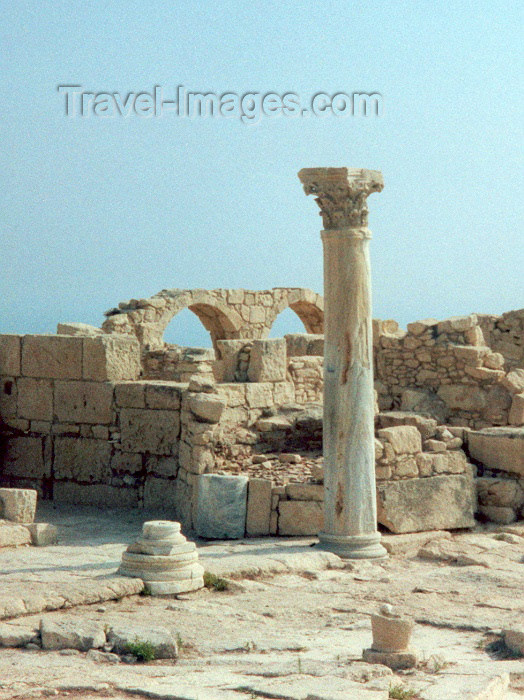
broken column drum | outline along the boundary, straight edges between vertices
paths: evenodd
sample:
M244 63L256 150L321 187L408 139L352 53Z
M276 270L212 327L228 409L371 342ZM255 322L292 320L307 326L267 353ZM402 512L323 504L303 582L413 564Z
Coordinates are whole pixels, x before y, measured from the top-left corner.
M323 221L325 328L323 439L324 447L324 530L319 536L321 547L345 558L382 558L387 554L380 541L376 526L375 461L374 454L374 410L371 294L369 251L370 231L367 227L368 211L366 200L369 194L383 190L383 180L380 172L361 169L333 168L301 169L299 177L306 193L315 195Z

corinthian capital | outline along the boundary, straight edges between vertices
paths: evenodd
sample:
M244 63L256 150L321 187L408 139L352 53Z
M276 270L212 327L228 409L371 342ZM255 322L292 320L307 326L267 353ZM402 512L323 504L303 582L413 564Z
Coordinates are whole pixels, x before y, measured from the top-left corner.
M383 178L380 171L351 168L304 168L297 174L307 195L311 194L316 195L315 200L319 207L325 230L334 229L366 227L368 222L368 216L367 197L374 192L380 192L383 188Z

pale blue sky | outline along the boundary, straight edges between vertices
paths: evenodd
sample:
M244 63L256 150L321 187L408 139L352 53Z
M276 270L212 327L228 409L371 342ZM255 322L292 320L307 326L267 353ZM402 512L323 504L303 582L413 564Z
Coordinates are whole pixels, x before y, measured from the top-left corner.
M321 220L313 200L304 196L296 172L307 166L351 166L383 170L385 191L370 198L375 317L408 321L430 316L440 318L473 311L495 313L524 306L524 240L522 232L522 3L499 1L335 2L208 2L133 0L83 2L4 0L1 20L1 155L2 265L0 332L53 332L58 321L80 321L101 325L103 311L130 297L148 296L163 288L307 286L322 292ZM173 95L178 84L199 92L297 92L304 100L316 92L381 92L386 110L382 118L271 118L249 126L236 119L125 118L66 118L59 84L79 84L89 91L150 91L156 83ZM198 320L188 312L175 322L169 338L183 344L205 344ZM280 333L302 329L289 312L279 325Z

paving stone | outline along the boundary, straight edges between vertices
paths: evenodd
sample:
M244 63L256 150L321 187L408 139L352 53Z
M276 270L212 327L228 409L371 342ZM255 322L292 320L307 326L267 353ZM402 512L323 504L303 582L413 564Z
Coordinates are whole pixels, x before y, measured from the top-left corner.
M178 648L176 639L168 629L161 627L139 626L135 626L123 627L115 626L110 629L107 634L108 641L112 646L114 651L121 654L129 652L129 645L138 642L149 642L154 649L155 658L162 659L176 658L178 655Z
M93 648L102 648L106 642L106 636L103 626L99 624L84 621L72 622L56 622L42 619L40 629L42 648L47 650L76 649L80 651L87 651Z

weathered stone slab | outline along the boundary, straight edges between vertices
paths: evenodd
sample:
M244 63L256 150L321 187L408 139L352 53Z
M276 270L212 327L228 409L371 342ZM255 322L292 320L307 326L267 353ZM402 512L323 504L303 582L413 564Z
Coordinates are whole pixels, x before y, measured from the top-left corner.
M0 518L13 522L20 523L32 523L36 512L37 496L36 490L30 489L8 488L0 488Z
M0 647L22 647L34 640L37 636L37 631L26 626L16 625L5 623L0 623Z
M78 438L61 437L55 439L55 449L54 472L56 479L70 479L86 483L107 482L111 479L110 461L111 457L111 446L107 441Z
M279 504L278 534L284 536L302 536L317 535L322 529L324 520L323 515L323 508L321 503L317 501L293 501L281 501Z
M248 379L252 382L272 382L285 381L286 377L286 341L282 338L274 338L276 339L254 340L251 350L248 371Z
M159 627L142 626L119 627L112 627L107 634L108 643L112 645L113 651L120 653L129 653L129 645L138 642L148 642L152 645L155 654L155 658L161 659L168 658L176 658L178 655L177 641L173 635L168 629Z
M41 378L72 379L82 379L82 345L83 339L79 337L52 335L25 335L22 342L22 374L25 376Z
M106 636L102 625L93 622L81 621L70 622L60 621L54 622L42 618L40 628L42 648L47 650L76 649L82 651L87 651L92 648L102 648L106 642Z
M139 378L141 369L140 352L140 347L137 339L131 336L103 334L92 337L83 337L83 378L88 380L99 381L135 380Z
M22 336L14 334L0 334L0 375L20 376L21 370L21 338Z
M92 325L80 322L71 322L67 323L57 323L57 334L61 335L82 336L95 336L104 335L104 331L100 328L96 327Z
M38 479L50 475L50 462L44 462L44 451L45 439L34 437L11 437L6 440L4 448L3 465L3 474L23 478Z
M2 520L0 520L0 547L7 547L23 545L31 543L31 536L28 529L22 525Z
M501 428L486 429L479 431L472 431L468 438L468 446L471 457L480 462L487 467L521 475L524 475L524 428Z
M67 382L58 381L55 385L55 411L59 421L69 423L110 424L112 421L113 384L108 383L83 381Z
M51 421L53 418L53 392L51 380L20 377L17 382L18 398L18 416L26 419L35 420Z
M378 522L394 533L402 533L444 529L466 528L475 526L474 513L476 509L476 493L473 477L469 474L446 475L381 483L377 485L377 512Z
M320 334L295 333L293 334L287 334L284 336L286 343L287 357L316 356L323 356L324 352L324 335Z
M121 443L123 452L147 452L160 455L170 455L177 454L180 429L180 415L178 411L157 410L122 409L120 413Z
M246 529L247 534L253 536L260 536L269 535L270 531L271 499L272 482L267 479L253 478L249 480L247 508Z
M382 412L376 417L381 428L385 428L402 425L411 425L416 427L421 434L423 440L431 438L435 435L437 427L437 420L408 411L391 411L389 412Z
M211 474L203 474L198 477L198 501L195 528L198 536L214 539L235 539L242 538L245 533L247 502L247 490L248 478L243 476L231 476Z
M289 499L293 500L310 501L323 501L324 497L324 485L307 483L289 483L286 487L286 493Z

